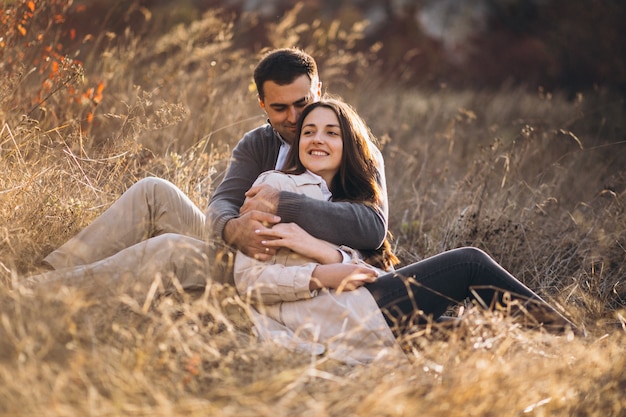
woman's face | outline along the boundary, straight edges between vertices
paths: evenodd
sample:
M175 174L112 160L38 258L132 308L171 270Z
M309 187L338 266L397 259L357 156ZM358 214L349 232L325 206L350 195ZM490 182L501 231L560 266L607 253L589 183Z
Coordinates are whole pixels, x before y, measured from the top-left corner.
M338 171L342 160L343 144L341 130L338 118L333 110L323 107L317 107L308 114L304 119L300 136L299 153L299 157L304 167L323 178L329 186L333 178Z

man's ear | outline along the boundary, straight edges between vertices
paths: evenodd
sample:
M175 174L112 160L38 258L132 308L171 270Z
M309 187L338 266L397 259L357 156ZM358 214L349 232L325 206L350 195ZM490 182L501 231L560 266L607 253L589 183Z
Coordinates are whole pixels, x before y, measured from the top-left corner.
M317 94L318 98L321 98L322 86L322 82L320 82L322 81L318 82L317 89Z
M261 96L257 96L260 107L265 110L265 105L264 101L259 97Z

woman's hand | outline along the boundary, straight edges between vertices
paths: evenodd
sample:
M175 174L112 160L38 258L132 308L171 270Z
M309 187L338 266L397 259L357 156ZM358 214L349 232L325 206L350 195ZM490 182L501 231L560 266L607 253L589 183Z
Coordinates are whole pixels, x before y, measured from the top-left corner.
M362 286L367 283L374 282L377 277L377 272L372 268L362 264L343 263L332 263L334 264L321 265L317 266L313 272L309 287L311 291L323 288L327 288L336 289L338 293L345 291L350 291Z
M325 241L315 238L295 223L279 223L268 229L259 229L255 232L265 239L260 242L270 249L287 248L299 254L313 259L322 264L336 263L342 261L342 256L335 246Z

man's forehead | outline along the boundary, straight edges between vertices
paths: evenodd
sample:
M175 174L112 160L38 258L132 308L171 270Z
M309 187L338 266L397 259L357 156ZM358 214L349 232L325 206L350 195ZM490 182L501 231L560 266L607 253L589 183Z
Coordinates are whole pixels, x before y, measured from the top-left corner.
M278 100L265 100L267 106L288 106L302 104L306 104L312 101L312 94L307 94L309 95L299 97L295 99Z
M267 105L278 104L285 104L289 105L304 101L309 101L314 94L314 83L308 77L303 76L293 82L293 83L285 85L280 85L272 81L266 81L264 87L264 100Z

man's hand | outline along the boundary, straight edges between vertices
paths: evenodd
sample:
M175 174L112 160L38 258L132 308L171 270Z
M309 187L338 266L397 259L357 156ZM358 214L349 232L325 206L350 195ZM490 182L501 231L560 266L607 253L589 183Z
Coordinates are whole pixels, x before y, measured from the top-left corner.
M227 222L224 228L223 235L225 242L236 247L248 256L264 261L269 260L275 253L277 249L266 247L261 241L268 239L255 231L260 230L262 231L271 227L275 224L280 222L280 217L267 213L259 211L250 211L237 218L233 218Z
M241 215L254 211L258 211L272 214L276 214L279 201L279 191L275 188L267 184L260 184L249 189L245 194L246 198L240 210Z

